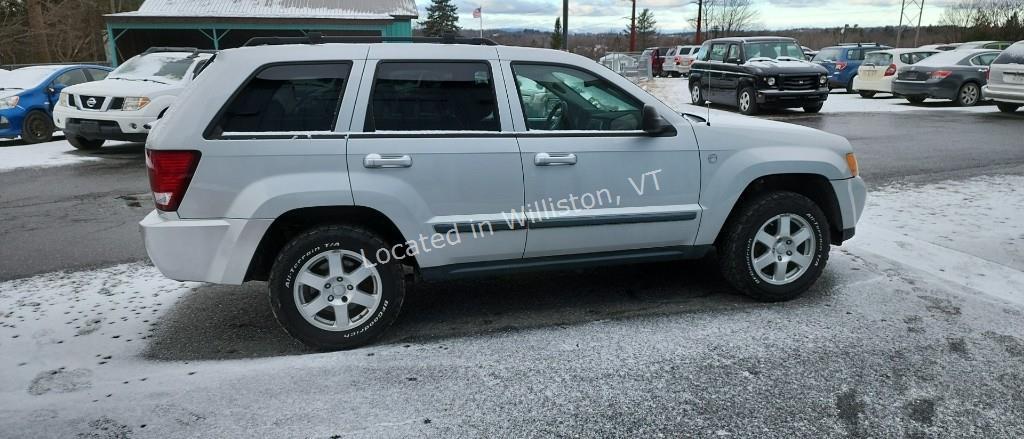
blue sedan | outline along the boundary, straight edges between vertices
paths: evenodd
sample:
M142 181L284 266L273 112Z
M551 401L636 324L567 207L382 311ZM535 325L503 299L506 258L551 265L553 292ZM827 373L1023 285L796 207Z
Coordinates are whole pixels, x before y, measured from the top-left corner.
M21 68L0 74L0 138L12 138L21 137L25 143L37 143L51 140L54 130L52 110L57 103L62 89L72 85L104 79L112 69L107 67L92 65L47 65Z

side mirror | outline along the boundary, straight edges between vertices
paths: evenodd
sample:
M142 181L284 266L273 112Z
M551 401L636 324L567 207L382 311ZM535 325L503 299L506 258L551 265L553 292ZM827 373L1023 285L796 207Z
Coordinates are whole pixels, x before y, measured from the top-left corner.
M59 94L66 86L65 86L61 84L53 84L47 88L47 92L51 95Z
M641 129L648 134L653 136L666 135L671 135L675 134L675 128L663 118L659 114L656 108L650 105L643 105L642 114Z

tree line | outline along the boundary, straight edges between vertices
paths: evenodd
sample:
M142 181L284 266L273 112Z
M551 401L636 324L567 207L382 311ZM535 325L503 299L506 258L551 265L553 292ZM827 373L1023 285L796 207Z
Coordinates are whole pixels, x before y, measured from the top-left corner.
M104 14L136 10L143 0L0 0L0 65L92 61L102 61L106 60Z

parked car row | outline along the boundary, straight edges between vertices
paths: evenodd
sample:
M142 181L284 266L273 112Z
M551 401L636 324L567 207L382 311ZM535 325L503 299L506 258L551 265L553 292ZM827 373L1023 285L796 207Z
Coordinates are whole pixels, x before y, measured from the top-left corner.
M56 130L62 130L70 144L79 149L89 150L99 148L108 140L144 141L149 131L149 124L163 116L178 96L213 55L212 51L203 51L191 48L153 48L125 62L116 69L94 65L54 65L26 67L0 74L0 138L20 138L27 143L49 142Z

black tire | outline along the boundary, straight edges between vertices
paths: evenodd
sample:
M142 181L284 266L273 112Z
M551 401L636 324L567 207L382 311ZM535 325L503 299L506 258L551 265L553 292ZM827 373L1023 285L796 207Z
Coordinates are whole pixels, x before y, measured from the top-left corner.
M851 94L856 93L857 93L857 91L854 87L854 80L857 75L855 73L850 79L846 87L847 92Z
M678 72L672 72L671 74L673 78L678 78L682 76L682 74Z
M803 110L808 113L818 113L822 110L824 102L819 102L819 103L812 105L805 106L804 105Z
M863 98L870 99L874 97L875 97L876 93L875 91L858 91L859 95Z
M759 107L756 98L756 93L753 87L746 86L737 93L737 100L736 104L741 113L748 115L755 115L759 113ZM745 99L745 94L747 95Z
M385 263L376 259L377 250L388 247L385 241L372 232L356 227L344 225L334 225L312 229L292 239L279 253L274 263L269 280L269 293L272 309L281 326L292 336L311 348L318 350L334 350L349 349L368 344L385 332L398 316L406 294L406 280L401 262L391 258ZM371 315L366 315L361 324L344 331L332 331L319 328L310 323L299 311L294 295L293 286L297 276L307 262L331 250L347 250L370 258L380 276L381 289L374 294L380 294L378 304Z
M701 87L699 79L696 81L690 80L689 85L691 96L691 104L700 106L704 105L707 101L703 94L703 88Z
M1018 110L1021 106L1020 104L1002 103L996 103L997 107L1001 112L1008 113L1013 113Z
M78 136L68 136L67 139L70 144L74 147L79 150L96 150L102 147L106 140L100 139L88 139Z
M981 88L975 83L969 82L962 85L958 92L957 97L954 101L958 106L965 107L969 107L976 106L981 101L982 93Z
M916 96L905 96L906 100L912 104L918 105L919 104L923 103L926 99L926 97Z
M810 199L797 193L785 191L776 191L759 195L737 207L723 229L717 245L719 266L726 281L737 290L756 300L770 302L790 300L805 292L821 275L828 259L830 242L830 228L826 217L820 208ZM753 265L754 240L761 226L776 216L786 214L798 216L808 223L816 245L806 270L796 278L783 285L771 284L759 277Z
M21 137L24 142L30 144L48 142L52 140L54 129L54 125L52 120L49 115L41 111L33 111L26 116L23 122Z

